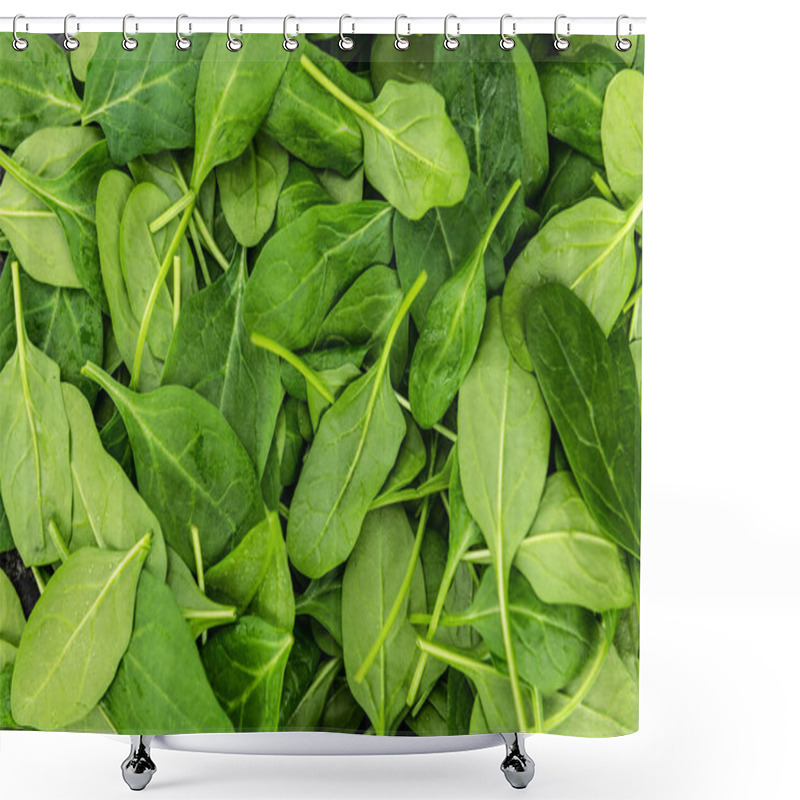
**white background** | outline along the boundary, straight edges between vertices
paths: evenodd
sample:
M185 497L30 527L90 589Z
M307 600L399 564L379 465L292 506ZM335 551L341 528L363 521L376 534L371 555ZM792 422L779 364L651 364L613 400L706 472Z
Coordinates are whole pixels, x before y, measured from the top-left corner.
M527 794L541 800L798 798L800 584L800 523L797 511L800 437L798 410L800 259L798 255L799 211L797 35L800 16L797 3L624 2L525 3L509 0L501 7L477 0L403 0L402 5L379 0L347 0L347 6L302 0L279 4L237 0L236 8L204 0L138 0L125 7L103 0L21 2L3 13L62 14L239 15L462 15L644 15L648 16L645 91L646 270L648 294L644 319L644 466L641 700L641 731L633 737L596 741L544 736L528 739L538 773ZM403 757L306 758L235 757L155 752L159 771L147 792L154 798L416 798L508 798L511 793L499 771L500 749L473 753ZM118 769L128 746L106 738L67 734L1 733L0 784L3 799L128 797Z

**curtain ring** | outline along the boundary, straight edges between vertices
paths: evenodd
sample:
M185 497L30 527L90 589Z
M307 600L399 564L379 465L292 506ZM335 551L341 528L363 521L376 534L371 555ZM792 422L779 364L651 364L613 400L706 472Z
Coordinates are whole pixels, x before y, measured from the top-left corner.
M70 19L76 19L76 14L67 14L64 19L64 41L63 46L65 50L70 51L76 50L80 44L79 40L70 34L68 28Z
M407 19L406 15L402 14L395 17L395 39L394 46L399 51L404 51L408 49L410 45L409 39L400 35L399 32L399 21L402 19ZM406 32L410 34L410 25L407 24L408 31Z
M632 42L628 39L622 37L620 32L621 26L621 20L630 18L626 15L621 15L617 18L616 29L617 42L615 46L619 51L624 52L628 51L632 47ZM631 25L629 22L628 27L628 33L631 34Z
M286 51L290 52L294 51L299 47L299 43L297 39L288 35L288 21L297 18L291 15L287 15L284 19L283 30L284 39L283 46Z
M448 29L449 19L457 19L457 15L453 14L449 14L445 17L444 24L444 40L443 44L445 48L450 51L456 50L459 46L460 42L457 38L450 35ZM456 22L456 36L458 36L460 31L460 23Z
M25 19L24 15L19 14L13 17L12 30L13 37L12 46L16 51L21 52L27 49L28 45L27 39L19 37L17 31L18 20Z
M560 19L567 19L567 15L560 14L555 17L554 28L554 46L556 50L563 51L567 49L570 43L567 39L560 36L558 28ZM567 36L570 36L570 23L567 21Z
M345 19L354 19L348 14L343 14L339 19L339 50L351 50L356 46L355 39L351 36L345 36L343 30ZM353 32L355 32L356 26L351 21L350 25Z
M233 36L231 30L231 25L232 21L240 18L234 14L228 17L227 26L227 36L228 40L226 45L229 51L233 52L237 52L242 49L243 45L242 39ZM243 27L240 24L240 33Z
M191 40L181 34L181 20L189 18L187 14L179 14L176 19L176 47L178 50L185 51L191 47ZM191 23L189 26L189 30L191 33Z
M138 46L138 40L129 36L127 32L127 23L129 19L135 19L134 15L128 14L123 17L122 28L122 47L127 51L134 51ZM136 27L138 31L138 25Z
M512 14L504 14L500 20L500 40L499 44L501 49L507 51L513 49L516 43L514 39L505 35L504 28L505 19L512 19ZM512 23L512 35L516 35L516 23Z

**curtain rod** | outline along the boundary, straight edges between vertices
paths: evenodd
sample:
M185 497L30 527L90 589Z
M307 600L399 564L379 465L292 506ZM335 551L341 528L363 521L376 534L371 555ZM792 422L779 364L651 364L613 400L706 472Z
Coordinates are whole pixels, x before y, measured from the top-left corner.
M316 17L294 16L288 18L288 32L292 35L308 33L333 34L341 32L347 34L395 34L395 24L400 35L421 34L444 34L445 22L443 17L383 17L352 17L346 14L340 23L340 17ZM617 17L573 17L559 14L558 29L561 36L580 35L615 35L617 31ZM447 28L452 35L480 34L500 34L500 17L451 17ZM503 28L506 35L533 34L554 34L555 17L517 17L506 15ZM122 17L85 17L70 15L68 21L69 33L77 36L81 33L122 32ZM242 17L235 18L232 29L236 34L259 33L283 34L285 17ZM183 34L213 32L226 33L228 25L228 17L181 16L180 27ZM18 18L17 33L64 33L65 17L41 17L32 16ZM129 17L127 28L129 34L139 33L176 32L176 17L136 17ZM645 17L623 17L620 23L620 32L623 36L644 34ZM0 17L0 32L12 32L13 17Z

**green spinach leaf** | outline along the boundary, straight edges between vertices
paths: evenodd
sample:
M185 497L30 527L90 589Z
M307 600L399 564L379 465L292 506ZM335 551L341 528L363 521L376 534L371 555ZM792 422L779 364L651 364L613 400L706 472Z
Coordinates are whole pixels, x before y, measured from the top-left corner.
M266 115L285 70L289 54L281 45L279 37L262 36L254 37L239 53L227 50L227 37L218 34L211 36L203 55L198 77L195 100L195 153L190 185L197 192L213 168L240 155L252 139Z
M372 101L372 92L369 83L348 70L342 62L300 37L300 46L289 62L266 120L267 131L286 149L311 167L332 168L347 176L361 164L363 156L363 146L361 130L354 114L323 89L302 66L299 60L300 56L308 58L325 75L350 96L361 102Z
M191 632L193 638L197 639L204 632L214 627L235 622L237 615L236 607L219 604L208 598L200 589L188 566L174 549L167 546L168 567L167 583Z
M21 639L11 690L12 713L18 724L45 730L55 730L84 718L99 701L111 683L131 638L137 586L141 570L150 546L150 538L147 534L127 552L84 548L70 555L48 583L42 596L35 606Z
M544 698L545 730L562 735L585 736L618 736L633 733L638 730L638 678L625 664L615 648L601 642L598 646L598 654L587 665L583 672L568 686L557 694Z
M281 401L280 370L277 357L253 344L244 327L243 309L247 280L246 252L242 249L229 270L211 285L189 298L183 306L168 352L162 375L162 385L179 384L193 389L218 408L237 434L252 460L258 476L263 472Z
M546 603L579 605L597 612L630 606L634 601L633 591L625 562L617 546L604 536L589 512L570 472L556 472L548 478L537 516L529 535L520 545L514 564L527 579L538 596ZM469 561L484 560L481 551L472 551Z
M425 609L424 579L419 565L415 571L410 592L378 656L361 682L356 682L355 675L386 621L386 617L399 591L413 547L413 535L404 511L393 506L370 513L366 518L355 548L344 572L342 591L344 664L351 692L369 717L378 735L394 733L405 706L415 651L415 633L406 616L406 610L414 613Z
M517 179L494 215L477 246L439 290L431 303L411 361L409 380L409 397L415 419L424 428L430 428L442 418L455 397L469 369L478 347L486 311L486 286L484 268L484 257L494 230L521 185Z
M284 182L278 199L275 215L275 228L279 230L299 218L304 212L315 206L333 204L335 201L321 184L314 172L301 162L293 159L289 166L288 176Z
M365 201L351 204L313 207L292 223L280 229L262 249L246 289L244 301L244 321L248 330L273 339L290 350L306 347L314 341L324 316L338 296L369 265L388 262L391 256L391 232L392 208L384 202ZM298 250L297 242L308 243Z
M396 37L388 35L375 35L370 56L370 75L375 92L380 92L388 80L430 83L432 75L436 42L434 36L415 36L410 40L414 43L404 51L395 47Z
M625 212L599 198L589 198L556 215L543 226L518 257L511 269L504 288L503 303L504 332L516 361L527 370L532 369L532 362L527 353L524 325L532 291L538 286L555 281L573 290L577 296L587 304L605 333L609 333L628 298L636 276L636 259L634 241L634 226L642 210L641 200Z
M446 113L443 98L431 86L424 84L404 84L393 81L387 82L376 99L368 104L354 99L333 82L307 56L301 56L301 65L319 84L356 115L364 141L364 161L366 178L403 214L411 219L419 219L433 206L450 206L460 201L465 194L469 177L469 163L465 149Z
M190 566L194 564L194 553L191 542L190 527L195 526L199 531L204 566L211 566L227 548L240 526L247 521L260 497L258 482L251 461L233 430L214 406L193 391L181 386L166 386L147 394L137 394L123 387L91 362L84 367L84 373L97 382L112 398L125 424L132 445L139 491L160 522L166 540Z
M14 541L21 558L27 566L50 564L60 557L48 535L48 527L53 521L68 542L71 530L72 488L69 461L69 429L61 388L59 367L53 361L30 342L25 329L18 264L12 262L10 269L12 275L17 343L14 353L0 372L0 428L2 447L0 451L0 490Z
M308 688L289 714L285 718L281 718L280 730L290 730L307 731L316 729L322 716L327 698L334 680L342 668L342 659L334 658L325 663L319 670Z
M603 159L600 132L604 95L611 80L624 64L623 60L617 52L593 43L589 43L573 52L564 53L557 59L540 65L539 71L542 91L546 105L548 131L550 135L570 145L590 158L597 164L603 164Z
M277 512L268 512L266 517L247 533L234 549L206 573L205 578L207 590L212 597L236 606L242 611L247 609L266 577L271 561L281 554L283 542L280 521Z
M342 570L338 567L320 578L311 581L303 594L297 599L296 612L298 616L310 616L324 627L338 644L342 644Z
M607 536L635 556L639 555L640 525L639 487L635 478L637 455L632 449L636 433L627 429L625 405L635 393L636 401L634 412L638 411L638 389L633 368L620 377L611 349L594 317L576 295L558 284L548 284L531 293L526 326L530 354L538 380L576 480L588 507L600 527ZM631 392L621 387L621 377L634 383Z
M369 508L390 473L405 434L405 423L389 379L388 361L396 333L426 277L424 272L402 303L388 333L380 359L362 377L350 384L323 417L297 484L290 510L287 534L287 547L292 563L308 577L317 578L344 561L350 554Z
M534 521L545 482L550 450L550 420L535 378L524 371L514 361L503 336L498 298L494 298L487 309L487 322L478 355L459 392L459 429L458 458L465 503L484 535L495 567L496 595L508 669L520 724L525 722L515 659L515 648L511 633L508 586L511 568L517 549Z
M72 547L93 546L114 550L127 550L148 533L151 537L151 549L144 567L163 581L167 573L167 555L162 532L158 520L135 489L116 460L105 452L94 422L90 406L82 394L70 384L62 384L62 391L70 432L70 460L73 490L72 531Z
M69 125L79 119L81 103L72 84L67 54L47 35L27 35L28 47L4 60L2 75L0 79L0 145L12 148L17 147L23 140L41 128L60 125ZM10 51L12 44L12 34L0 32L0 48L5 52Z
M604 162L610 186L624 207L632 206L642 195L642 176L643 80L642 74L634 70L622 70L610 81L606 94L601 125L601 136Z
M17 593L13 585L4 572L0 569L0 641L18 648L26 622L25 616Z
M256 616L242 617L238 622L219 631L212 636L202 653L203 663L215 694L237 731L274 731L278 729L281 693L286 665L293 642L292 634L276 628Z
M133 309L127 286L120 255L120 228L127 202L135 185L127 174L112 169L104 174L100 181L97 195L96 220L100 261L104 288L108 301L114 336L128 370L132 370L135 360L140 323ZM163 360L157 357L146 339L143 350L139 378L139 388L144 391L152 390L160 384Z
M82 110L82 124L98 123L107 137L109 153L116 164L124 164L143 154L188 147L194 143L194 99L200 64L207 36L194 34L189 52L179 51L169 37L154 35L140 35L137 48L119 57L119 37L108 34L101 36L87 67Z
M599 171L597 166L587 157L570 147L555 140L551 152L551 167L548 181L537 207L541 214L543 224L549 221L552 216L587 198L601 196L592 176Z
M471 168L484 188L489 207L498 207L510 186L518 177L524 181L524 192L517 195L498 226L497 236L503 253L507 252L523 219L524 196L533 197L547 175L548 155L544 106L535 67L523 47L508 52L497 47L489 36L466 37L455 52L435 47L432 83L445 99L450 117L467 150Z
M118 733L133 734L225 733L234 730L214 697L191 634L168 587L145 572L140 579L136 600L132 633L129 646L119 665L116 675L102 701L102 707Z
M39 283L23 273L20 277L22 305L28 337L33 344L59 365L62 379L77 386L93 405L98 389L79 372L81 367L87 360L102 361L104 351L102 312L84 291ZM5 364L12 354L16 343L11 269L5 269L0 277L0 364Z
M263 125L242 153L235 159L219 166L216 171L221 204L226 220L238 242L247 247L256 246L272 225L279 196L289 168L289 159L285 150L265 133Z
M99 156L101 161L104 147L99 130L69 127L43 129L33 134L16 149L13 159L0 151L0 166L7 169L0 188L0 225L25 271L39 282L74 288L97 288L93 256L87 264L77 263L75 257L82 243L80 226L91 222L83 218L68 232L62 222L70 212L65 208L58 212L57 201L73 202L72 191L67 184L73 178L81 179L75 171L79 166L96 173L76 188L86 192L86 196L79 199L79 213L87 213L86 201L94 202L95 182L104 166L93 163ZM97 292L90 291L91 296L97 301Z
M568 605L546 605L539 600L524 577L515 570L510 573L507 611L501 612L496 587L497 581L493 567L485 571L472 606L464 613L445 615L442 620L442 625L458 625L471 624L481 635L492 654L501 661L505 660L505 638L502 628L501 613L508 613L511 640L520 677L544 693L551 693L563 687L575 676L591 654L596 637L596 627L593 615L587 610Z
M452 207L437 207L430 210L419 220L412 221L399 214L394 217L393 234L397 270L402 288L407 291L424 268L430 278L412 308L412 316L419 330L423 329L428 308L441 286L463 264L478 245L492 218L483 187L472 173L464 199ZM499 244L493 236L484 255L484 263L487 287L492 291L499 289L505 280L505 272Z

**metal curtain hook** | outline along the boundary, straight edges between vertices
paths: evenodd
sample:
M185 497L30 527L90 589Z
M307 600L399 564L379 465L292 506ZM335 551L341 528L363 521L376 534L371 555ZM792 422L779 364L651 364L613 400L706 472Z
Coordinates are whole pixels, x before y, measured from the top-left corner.
M568 40L560 36L558 28L560 19L567 19L567 15L560 14L555 17L554 28L554 46L556 50L563 51L567 49L570 44ZM570 35L570 23L567 21L567 35Z
M19 52L23 51L28 48L28 43L27 39L19 37L17 32L18 20L25 19L24 15L19 14L13 17L12 30L13 38L12 45L15 50ZM26 28L27 30L27 23Z
M229 51L234 52L238 52L243 47L243 43L242 39L233 36L232 31L231 24L233 20L239 19L239 17L235 15L231 15L228 19L227 24L227 36L228 40L226 45ZM240 32L242 31L242 27L240 24Z
M191 40L181 34L181 20L189 18L187 14L179 14L176 19L176 48L182 51L188 50L191 46ZM191 33L191 23L189 26L189 30Z
M453 14L449 14L445 17L444 24L444 40L443 44L446 49L452 51L457 49L460 43L458 38L454 37L449 34L449 21L452 19L457 19L457 15ZM460 35L460 24L457 20L456 24L456 36Z
M619 51L624 52L629 50L633 44L629 39L621 37L621 21L630 18L626 15L621 15L617 18L616 27L616 34L617 38L616 47ZM630 35L632 31L632 27L630 23L628 23L628 34Z
M295 50L299 47L299 43L297 39L288 35L288 23L289 21L297 18L291 15L287 15L284 19L283 30L284 39L283 46L285 50L291 52Z
M72 36L69 32L69 20L77 18L75 14L67 14L64 19L64 40L63 47L68 51L74 51L79 47L80 43L78 39ZM79 24L76 29L79 30Z
M341 50L348 51L353 49L355 45L353 37L345 36L343 32L343 24L345 19L352 19L351 15L345 14L340 17L339 24L339 46ZM354 23L351 23L352 32L354 32Z
M500 48L506 51L513 49L515 45L515 40L507 35L506 37L504 30L505 20L513 18L511 14L503 14L500 20ZM512 35L516 35L516 23L512 21Z
M395 41L394 46L399 51L403 51L408 49L410 45L409 39L400 35L399 32L399 21L402 19L407 19L407 16L400 14L395 19ZM407 33L410 33L410 24L407 24Z
M138 45L138 41L134 38L129 36L127 32L127 23L129 19L135 19L134 15L128 14L123 17L122 28L122 47L127 51L132 51L136 49ZM138 25L136 25L136 29L138 30Z

